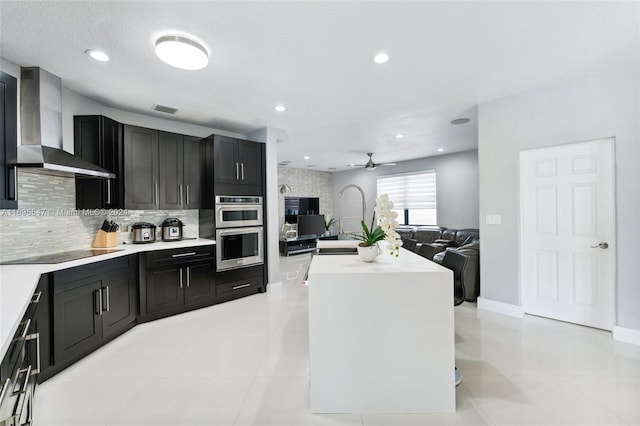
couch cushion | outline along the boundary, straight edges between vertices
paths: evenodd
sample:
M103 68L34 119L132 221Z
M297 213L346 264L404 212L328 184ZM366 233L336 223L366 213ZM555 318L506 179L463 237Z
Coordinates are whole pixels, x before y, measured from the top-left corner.
M413 238L423 243L433 243L436 239L440 239L442 234L440 228L431 228L419 227L414 233Z
M462 230L457 230L455 234L455 238L456 245L463 245L469 237L473 237L475 239L479 240L479 230L477 229L460 229Z

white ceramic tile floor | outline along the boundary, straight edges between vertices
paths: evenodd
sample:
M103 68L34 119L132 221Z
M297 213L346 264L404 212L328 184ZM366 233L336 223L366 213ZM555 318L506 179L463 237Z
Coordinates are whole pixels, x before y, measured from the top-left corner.
M611 333L531 316L520 319L479 311L469 302L456 307L456 364L464 373L464 381L456 388L457 412L452 414L384 414L366 413L319 415L309 414L307 288L299 285L309 263L308 254L281 259L283 283L271 286L266 293L140 325L41 385L37 391L34 426L196 425L289 426L322 425L330 426L523 425L549 426L560 425L640 425L640 347L612 341Z

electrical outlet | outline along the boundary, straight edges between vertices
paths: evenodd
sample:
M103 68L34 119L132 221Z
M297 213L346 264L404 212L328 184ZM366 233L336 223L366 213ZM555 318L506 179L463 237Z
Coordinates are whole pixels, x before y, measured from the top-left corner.
M486 214L486 224L489 225L500 225L501 223L501 215L492 214L488 214L487 216Z

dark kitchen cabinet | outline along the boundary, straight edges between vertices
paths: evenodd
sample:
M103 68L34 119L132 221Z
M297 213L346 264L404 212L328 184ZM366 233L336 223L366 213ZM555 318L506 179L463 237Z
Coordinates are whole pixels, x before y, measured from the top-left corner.
M200 147L200 138L127 125L124 129L125 163L125 207L131 209L160 209L164 210L181 209L195 209L200 207L201 170Z
M217 184L228 184L251 185L262 186L263 154L263 144L255 142L237 139L223 136L214 135L214 179Z
M140 127L124 125L124 154L125 176L125 208L134 210L159 209L159 154L158 131Z
M68 366L113 338L135 325L137 301L137 279L138 273L136 255L124 257L58 271L52 274L53 278L53 365L56 372Z
M74 155L78 156L104 168L116 175L116 179L93 179L76 176L76 209L115 209L124 208L124 172L123 149L123 125L104 116L94 115L87 116L74 116Z
M224 302L257 293L265 291L264 269L264 265L259 265L255 266L224 271L216 272L216 302Z
M146 253L141 256L140 304L141 320L150 320L213 304L215 300L215 262L213 250L213 246L201 246L181 249L164 250Z
M14 164L17 159L17 79L10 75L0 71L0 209L17 209L16 186L17 170Z
M194 209L200 207L200 182L201 178L200 145L200 138L159 131L159 146L160 196L159 201L161 209Z

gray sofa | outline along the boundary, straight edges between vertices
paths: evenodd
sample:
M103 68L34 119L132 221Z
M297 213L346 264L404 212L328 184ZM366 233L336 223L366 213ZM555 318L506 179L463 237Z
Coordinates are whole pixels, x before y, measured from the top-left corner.
M428 226L401 226L396 229L408 246L418 245L416 252L422 256L441 264L445 250L453 250L469 258L462 274L466 296L466 301L475 302L480 293L479 250L479 229L450 229L442 227Z

